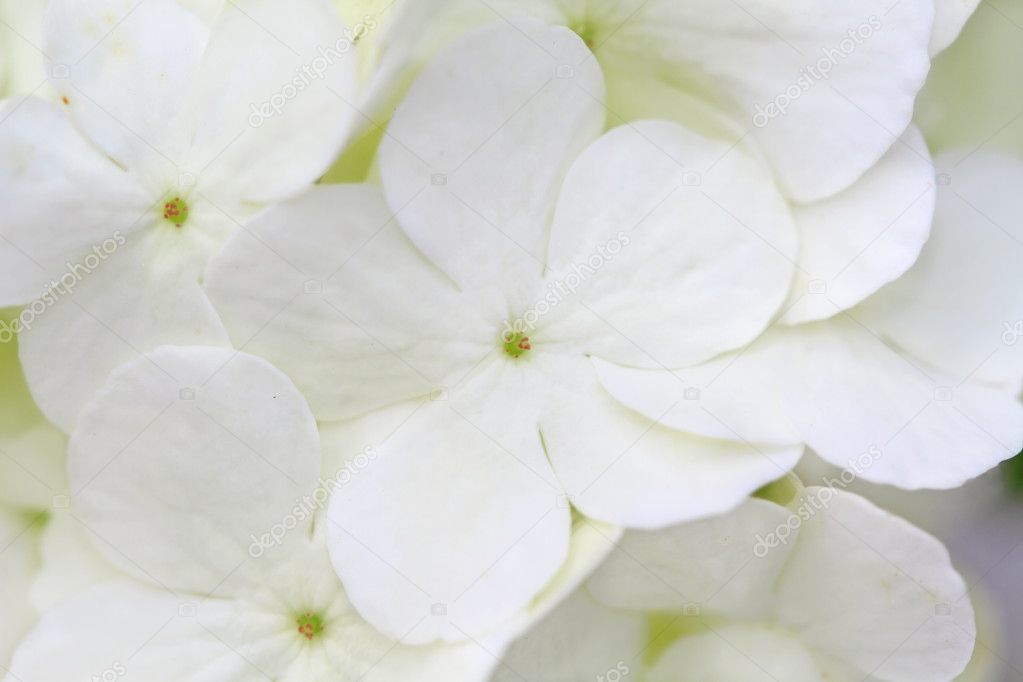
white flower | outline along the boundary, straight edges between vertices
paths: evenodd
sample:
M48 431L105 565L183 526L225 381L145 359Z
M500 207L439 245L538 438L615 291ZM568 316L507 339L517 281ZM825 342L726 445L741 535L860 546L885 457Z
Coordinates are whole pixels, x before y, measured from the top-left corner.
M383 11L385 28L371 35L368 53L377 67L367 100L386 116L407 75L440 46L472 26L527 15L572 28L588 41L605 72L609 87L605 103L611 124L646 118L668 118L759 154L769 163L793 208L800 235L796 293L827 283L829 298L794 296L785 307L788 323L822 319L855 305L907 270L927 238L933 207L934 170L918 131L908 127L915 97L927 72L930 57L958 32L976 3L942 0L936 9L929 0L888 4L881 0L854 4L761 2L747 5L668 0L572 3L539 0L478 3L474 0L446 0L441 3L405 0Z
M295 379L321 421L364 417L344 426L378 448L379 458L334 498L335 561L354 603L368 619L387 633L423 641L483 633L527 604L565 560L571 507L605 523L656 526L724 511L795 464L802 447L757 447L729 438L695 438L624 410L601 389L590 357L662 371L714 356L758 336L789 293L796 234L787 206L762 166L746 154L667 122L641 122L605 133L601 74L578 35L530 21L477 30L431 62L397 111L380 152L383 192L369 185L322 187L257 217L211 263L206 286L236 345L269 359ZM442 620L420 622L430 606L429 594L459 617L461 632ZM569 78L555 75L564 63L580 64Z
M606 71L609 83L608 106L616 120L655 117L679 118L740 137L750 134L769 160L788 196L800 202L814 202L844 190L879 160L910 122L914 98L928 73L929 55L951 40L969 14L961 0L940 0L937 25L934 0L914 0L896 5L879 0L849 4L766 0L741 4L691 0L563 1L555 0L494 0L483 4L474 0L403 0L389 9L386 32L380 34L377 83L383 100L406 73L468 27L525 16L572 28L586 40ZM784 112L771 113L770 104L781 100ZM767 121L755 116L766 109Z
M950 166L943 182L933 232L917 263L910 271L859 306L826 321L794 326L776 326L748 347L682 373L701 391L699 405L680 401L681 388L657 373L599 363L602 384L616 397L645 415L659 417L664 424L712 436L738 435L754 442L805 443L824 459L864 479L909 488L952 488L1018 453L1023 445L1023 408L1019 400L1023 376L1023 289L1019 264L1023 248L1023 230L1018 219L1023 207L1017 188L1023 180L1023 162L1002 155L979 152L960 162L962 153L941 160L938 167Z
M43 30L56 106L35 98L10 99L0 105L0 202L6 207L0 243L0 305L28 304L21 326L22 360L33 392L47 418L69 432L81 407L114 367L161 343L227 344L226 337L200 286L205 262L242 218L263 204L295 194L315 180L335 156L349 130L353 111L344 99L351 95L355 69L350 40L332 7L314 0L283 4L260 0L228 3L210 26L171 0L77 2L53 0Z
M968 663L976 636L967 585L955 571L943 546L934 538L855 495L828 488L808 488L786 506L755 498L725 516L656 531L630 531L585 586L510 649L495 680L528 679L535 682L575 679L616 679L611 671L627 669L631 675L618 678L670 682L845 682L868 679L892 682L936 682L953 679ZM766 538L785 538L767 549Z
M495 660L485 646L500 654L502 641L495 637L484 642L414 648L379 634L360 618L348 602L326 553L324 519L317 513L330 490L321 478L317 427L301 395L286 377L263 360L226 349L162 347L117 369L85 410L80 426L72 433L69 459L76 514L88 528L90 539L102 555L129 574L54 605L20 646L9 669L11 682L52 682L95 677L116 666L118 680L160 682L187 680L484 680ZM572 589L576 581L568 577L562 589Z

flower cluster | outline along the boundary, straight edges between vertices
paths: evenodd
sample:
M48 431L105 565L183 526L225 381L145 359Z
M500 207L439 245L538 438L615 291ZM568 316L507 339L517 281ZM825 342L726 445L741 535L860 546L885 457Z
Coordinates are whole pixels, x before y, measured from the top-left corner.
M709 681L954 680L969 664L977 637L970 591L941 542L849 489L858 480L909 490L957 488L1023 449L1023 345L1004 341L1023 321L1021 158L980 149L933 154L912 113L934 57L953 42L978 3L963 0L710 2L706 0L25 0L0 6L0 282L0 611L0 668L6 682L127 681ZM840 468L820 485L810 485L809 460Z

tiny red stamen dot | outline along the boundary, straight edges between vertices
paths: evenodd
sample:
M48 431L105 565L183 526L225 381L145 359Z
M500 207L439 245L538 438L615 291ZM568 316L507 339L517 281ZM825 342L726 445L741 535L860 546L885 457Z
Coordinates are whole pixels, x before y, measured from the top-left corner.
M163 213L163 217L178 227L182 226L188 218L189 209L187 203L179 197L175 197L173 200L165 203Z
M532 348L529 337L520 332L507 332L503 338L503 349L505 353L514 358L519 358Z
M311 641L314 637L322 632L324 627L322 618L320 615L310 612L306 612L298 617L296 620L298 632L307 639Z

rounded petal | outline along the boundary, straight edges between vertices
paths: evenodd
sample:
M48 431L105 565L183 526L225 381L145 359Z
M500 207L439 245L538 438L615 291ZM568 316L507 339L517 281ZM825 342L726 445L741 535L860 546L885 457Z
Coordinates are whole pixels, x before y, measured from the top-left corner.
M712 438L775 445L794 445L801 442L801 437L777 401L771 398L771 384L774 380L774 372L763 363L747 363L735 372L728 371L735 356L730 354L681 371L651 370L623 367L594 358L593 363L602 387L625 406L668 427Z
M774 605L773 586L783 571L791 550L791 544L769 549L761 540L787 521L791 513L782 506L760 499L751 499L724 515L653 531L629 531L587 583L588 590L603 604L618 609L688 613L693 609L705 616L721 616L738 620L750 620L772 615Z
M718 360L721 373L709 391L721 390L713 405L725 404L731 392L747 390L766 406L777 405L805 443L830 464L849 469L865 480L908 488L954 488L1023 449L1023 410L1016 387L968 381L936 370L910 355L887 345L879 335L846 313L831 320L772 331L741 353ZM721 419L726 422L734 418L726 414Z
M435 400L397 406L344 425L353 455L368 445L375 458L334 493L329 511L331 554L336 568L356 608L371 623L384 632L409 643L476 638L494 630L526 608L564 563L569 547L569 505L554 481L534 419L510 401L504 410L482 402L482 396L508 395L520 389L522 382L516 368L503 363Z
M797 631L815 650L853 664L862 674L888 680L952 680L966 667L974 647L975 627L966 584L952 566L947 550L938 540L858 496L834 489L806 488L807 498L818 502L801 528L797 546L778 585L780 622Z
M472 32L433 59L409 91L395 113L379 152L382 178L388 201L398 215L402 226L423 253L462 286L488 289L519 281L531 283L539 279L545 261L550 215L562 180L572 160L604 127L602 74L580 38L567 29L526 21L511 26L503 23Z
M131 0L102 0L86 3L69 0L56 0L50 3L44 26L44 50L51 58L51 73L64 73L51 81L59 97L88 136L123 167L154 176L165 173L184 160L194 130L191 86L210 33L200 19L173 0L156 0L139 4Z
M352 129L357 112L352 103L355 99L356 57L352 36L331 3L314 0L298 0L284 4L267 0L237 0L228 3L213 25L195 84L196 112L196 133L190 152L189 165L214 199L270 202L291 196L314 182L334 160Z
M85 409L69 445L69 471L77 514L94 534L98 550L114 564L145 580L206 594L234 570L251 558L252 545L290 512L302 496L313 490L319 470L319 442L315 423L304 400L288 379L264 360L226 349L164 346L117 369Z
M597 10L585 3L559 3L548 0L489 0L485 5L469 0L452 3L410 2L386 28L371 97L386 112L382 96L398 91L410 68L467 27L522 15L574 27L586 35L605 70L612 111L616 115L683 119L690 125L716 117L715 127L737 127L732 121L722 126L722 119L730 118L746 124L733 137L743 138L745 128L765 153L787 195L802 203L819 200L845 189L882 157L910 122L915 98L930 68L928 51L935 11L933 0L916 0L894 4L879 0L837 6L804 0L795 3L776 0L734 3L631 0L603 5ZM680 94L666 97L672 88Z
M954 165L953 161L962 155L951 153L939 159L939 168L949 170L941 174L937 210L932 235L915 266L907 274L872 297L856 315L864 324L930 364L936 365L960 380L970 378L994 382L1023 382L1023 269L1019 268L1023 250L1023 197L1018 190L1023 182L1023 160L991 152L979 152Z
M637 14L612 35L598 52L635 54L638 44L655 56L653 61L685 90L695 82L704 86L703 95L721 103L722 108L752 123L751 134L767 157L787 195L801 203L820 200L846 188L881 158L911 121L914 99L929 69L928 47L934 15L933 0L915 0L894 5L883 0L837 5L801 0L794 2L767 0L722 5L715 2L678 3L673 0L631 1Z
M551 336L569 336L586 351L628 365L680 367L698 362L751 341L766 327L786 297L794 274L797 233L785 201L776 189L767 171L755 160L721 142L706 139L671 123L646 121L616 128L589 147L570 169L558 201L550 240L548 288L567 294L573 305L557 309L577 310L573 316L552 322Z
M451 375L474 365L496 346L500 327L499 320L485 321L474 314L475 304L420 255L396 225L378 189L369 185L331 185L315 188L295 200L268 209L239 230L207 268L206 287L236 346L269 359L296 381L319 419L334 420L348 418L440 389Z
M201 617L195 617L195 604L155 588L126 581L105 584L61 605L44 615L40 623L19 645L10 667L10 679L28 682L114 678L128 682L174 682L185 679L201 682L217 682L228 679L243 682L265 681L266 675L249 663L243 655L216 637L208 628L208 623L222 621L230 612L229 602L208 599L199 606Z
M549 369L559 377L558 385L540 419L540 429L550 461L572 504L585 515L603 521L631 527L652 528L708 516L730 510L759 487L782 476L798 462L802 447L754 446L746 443L711 439L668 428L657 421L634 412L614 400L598 382L593 368L586 359L554 358L561 367Z
M800 230L800 253L797 277L782 319L789 324L828 318L859 303L885 285L901 276L914 264L930 234L935 202L934 168L922 136L915 127L910 127L886 155L851 187L838 194L813 204L797 207L794 214Z
M153 201L143 190L137 180L101 154L79 133L65 114L48 102L31 97L0 102L0 203L5 207L3 223L0 227L0 306L25 304L42 295L53 279L63 275L69 261L76 261L118 231L126 233L138 228L139 219L146 215Z
M228 345L227 334L201 287L202 268L211 246L202 228L175 230L162 225L137 234L116 233L69 266L55 286L22 313L19 353L28 384L44 415L68 433L74 428L80 412L116 366L137 359L141 354L163 344Z

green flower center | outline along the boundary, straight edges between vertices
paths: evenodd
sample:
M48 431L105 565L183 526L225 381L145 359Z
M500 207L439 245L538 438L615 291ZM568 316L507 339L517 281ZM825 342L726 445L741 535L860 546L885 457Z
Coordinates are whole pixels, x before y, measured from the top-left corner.
M164 218L179 228L186 222L189 212L188 204L182 199L176 196L172 200L165 203L163 213Z
M308 640L311 640L322 632L324 628L322 616L316 613L311 612L307 612L297 617L296 622L298 626L298 632Z
M519 358L532 349L528 336L521 332L506 332L503 336L503 348L505 353L513 358Z

